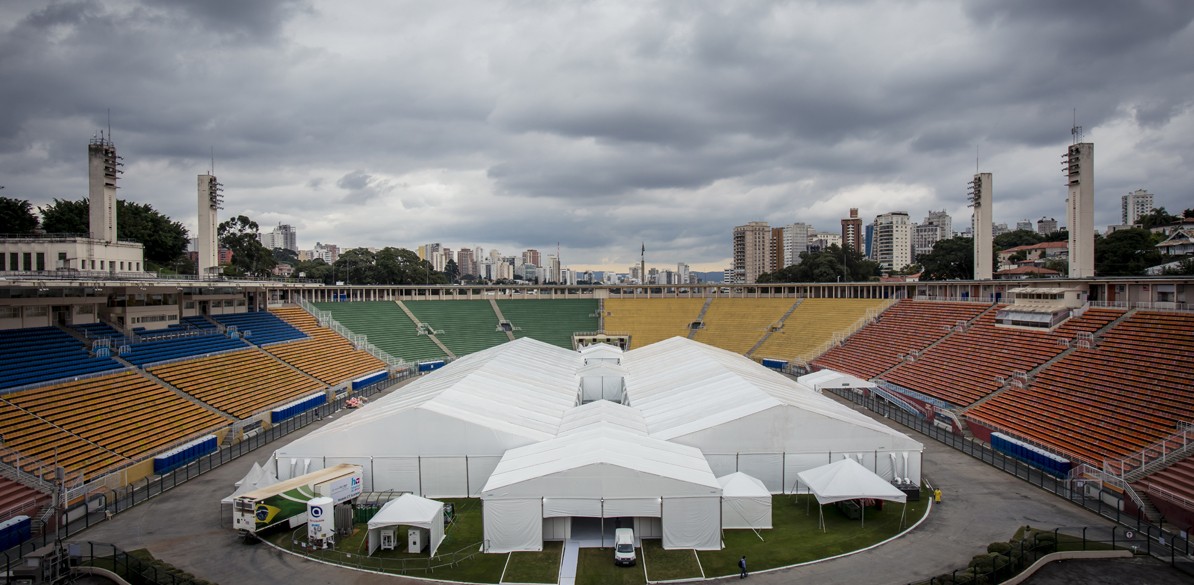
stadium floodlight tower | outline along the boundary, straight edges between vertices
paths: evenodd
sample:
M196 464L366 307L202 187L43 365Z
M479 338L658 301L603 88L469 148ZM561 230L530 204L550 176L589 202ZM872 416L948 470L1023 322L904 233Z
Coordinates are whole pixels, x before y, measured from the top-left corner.
M123 172L120 168L123 164L111 139L110 127L106 137L101 130L98 136L92 138L88 145L89 211L89 238L110 243L117 242L116 184L118 175Z
M200 279L215 276L219 271L217 234L218 224L218 210L222 208L222 186L214 175L214 157L210 173L198 175L198 230L197 249L198 253L197 270Z
M1089 278L1094 276L1093 167L1093 143L1082 142L1082 128L1075 122L1072 129L1073 141L1063 156L1063 172L1067 178L1068 195L1067 202L1068 254L1069 259L1068 276L1072 278Z
M975 280L992 280L993 262L992 209L992 173L976 173L969 185L968 194L970 201L970 206L974 208L973 223L974 241L973 245L974 255L973 263Z

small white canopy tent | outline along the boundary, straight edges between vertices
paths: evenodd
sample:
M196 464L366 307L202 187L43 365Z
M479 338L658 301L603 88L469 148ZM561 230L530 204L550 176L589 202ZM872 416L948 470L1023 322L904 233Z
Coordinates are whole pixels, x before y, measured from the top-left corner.
M851 458L844 458L835 462L798 473L799 480L807 485L821 505L847 500L866 499L875 499L899 502L906 505L906 495L901 491ZM821 525L824 530L823 511L821 517Z
M717 478L722 490L722 529L772 529L772 498L768 489L761 480L740 472L737 472Z
M429 530L430 556L434 557L445 535L444 503L411 494L404 494L398 498L386 503L368 523L368 554L372 555L380 545L380 533L382 529L401 525L421 528Z
M853 389L866 388L874 388L878 385L855 376L830 369L824 369L811 373L796 378L799 383L812 388L818 392L828 388L849 388Z

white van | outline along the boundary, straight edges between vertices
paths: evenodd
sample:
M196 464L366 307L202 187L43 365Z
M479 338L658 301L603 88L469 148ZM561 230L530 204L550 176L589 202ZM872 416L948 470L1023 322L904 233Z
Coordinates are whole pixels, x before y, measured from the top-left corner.
M615 547L614 559L616 565L634 566L636 562L636 558L634 533L632 528L616 528L614 537Z

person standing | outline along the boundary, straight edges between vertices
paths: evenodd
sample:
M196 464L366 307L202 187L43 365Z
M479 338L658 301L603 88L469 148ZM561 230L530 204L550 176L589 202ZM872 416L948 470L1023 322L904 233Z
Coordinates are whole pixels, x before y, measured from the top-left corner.
M740 559L738 563L740 570L740 579L744 579L748 576L746 556L744 554Z

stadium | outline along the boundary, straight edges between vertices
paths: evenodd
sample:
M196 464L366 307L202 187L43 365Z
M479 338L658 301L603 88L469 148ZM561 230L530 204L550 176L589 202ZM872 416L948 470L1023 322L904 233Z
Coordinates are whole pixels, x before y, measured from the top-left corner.
M987 469L998 463L1037 500L1057 500L1062 507L1099 511L1105 521L1180 560L1190 558L1186 535L1194 520L1194 459L1187 457L1194 410L1194 314L1188 310L1194 282L1186 278L759 285L640 288L604 286L328 286L299 282L163 279L74 274L5 280L0 308L0 401L5 476L0 479L0 519L25 518L26 531L6 540L22 554L57 537L99 541L122 520L166 501L214 520L216 500L236 488L227 482L203 487L207 502L182 499L188 478L200 487L227 463L242 476L250 452L280 479L339 463L359 463L370 469L365 492L402 491L429 497L487 497L486 479L517 485L515 453L531 461L542 444L591 453L622 440L650 459L654 452L697 456L704 480L746 471L776 495L799 491L791 477L847 451L886 480L987 473L968 462L941 469L919 459L920 444L967 445ZM802 383L806 393L831 404L802 403L792 411L822 411L887 438L888 443L800 448L773 441L812 424L795 416L718 431L694 405L770 400ZM535 533L507 550L527 550L554 537L545 511L544 522L519 520ZM249 570L263 551L233 548L219 563ZM905 563L893 581L907 582L942 571ZM1016 515L1023 504L994 497L981 500L996 514ZM673 541L677 546L721 548L714 533ZM521 388L542 388L535 404L502 405ZM669 539L665 504L662 525L635 521L643 534ZM379 393L356 413L340 414L347 399ZM437 450L436 432L461 438L458 450ZM226 543L233 531L225 526L195 540ZM582 501L553 516L594 516ZM634 462L595 456L603 465L634 470ZM740 440L745 428L759 428L762 445ZM913 466L886 457L893 449L912 454ZM490 420L464 429L460 412ZM861 431L827 430L824 436L861 436ZM672 387L696 388L696 394L667 395ZM203 578L202 564L187 567Z

